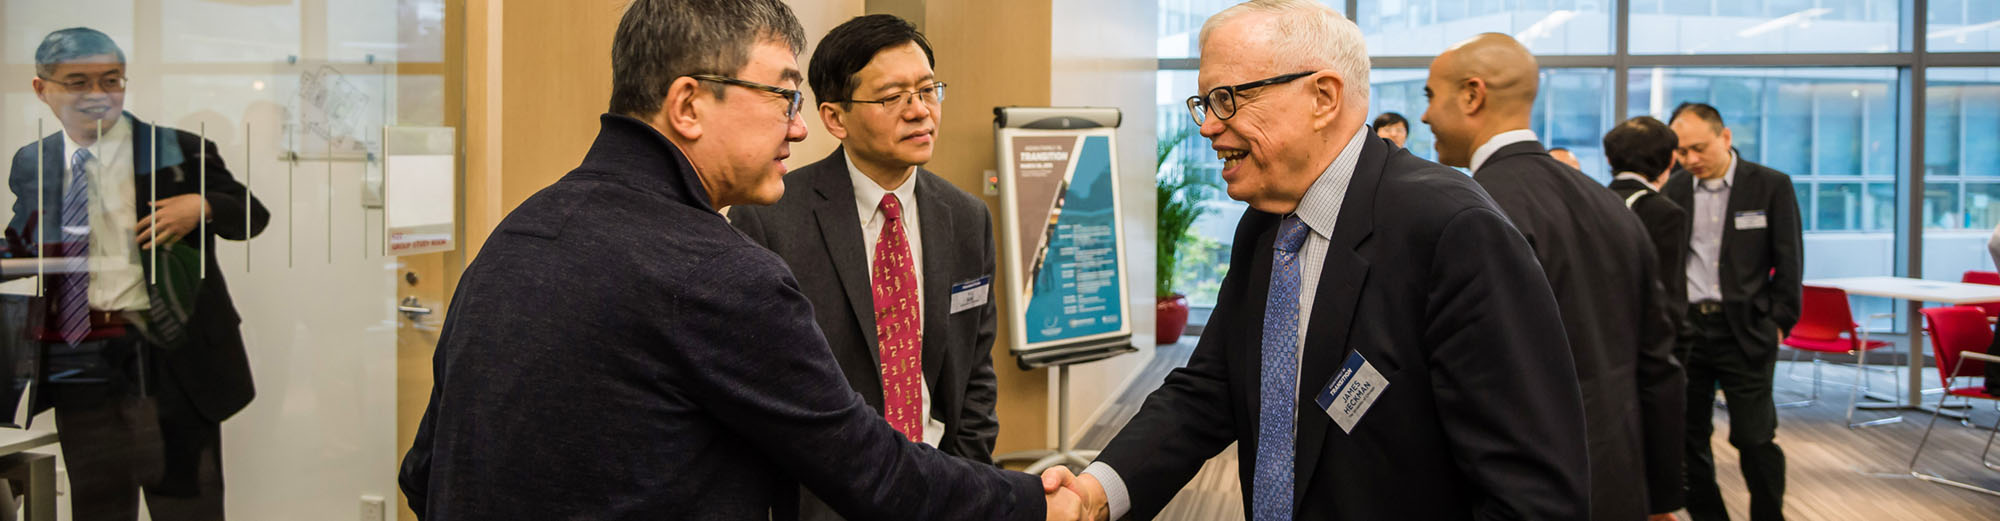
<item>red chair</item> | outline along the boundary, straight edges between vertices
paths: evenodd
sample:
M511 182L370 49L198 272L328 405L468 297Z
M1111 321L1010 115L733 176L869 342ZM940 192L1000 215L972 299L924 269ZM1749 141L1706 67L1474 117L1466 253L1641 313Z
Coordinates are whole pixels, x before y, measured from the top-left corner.
M1985 363L2000 363L2000 358L1983 352L1990 344L1993 335L1983 310L1974 306L1955 306L1923 309L1938 370L1944 382L1945 398L1956 396L1969 401L1973 398L1996 401L1996 410L2000 410L2000 397L1986 393L1983 383L1965 385L1965 379L1983 377ZM1916 478L1998 496L2000 491L1985 488L1917 471L1916 466L1944 403L1941 398L1939 409L1934 409L1930 424L1911 459L1909 473ZM1991 470L2000 470L2000 466L1986 460L1995 436L1989 433L1989 439L1980 456L1980 463ZM1996 420L1995 428L2000 428L2000 420Z
M1968 270L1962 274L1961 282L1971 284L2000 285L2000 272L1988 271ZM1982 308L1989 319L2000 317L2000 302L1992 303L1975 304L1975 306Z
M1809 405L1819 398L1822 362L1820 354L1846 354L1855 356L1859 363L1850 393L1846 419L1850 428L1878 425L1901 421L1901 415L1856 423L1853 419L1857 398L1865 385L1868 370L1866 352L1891 346L1890 342L1869 340L1854 320L1845 291L1837 288L1807 285L1803 287L1802 307L1800 320L1781 343L1798 351L1812 353L1813 371L1813 392L1807 401L1779 404L1784 407ZM1897 376L1897 388L1901 385Z

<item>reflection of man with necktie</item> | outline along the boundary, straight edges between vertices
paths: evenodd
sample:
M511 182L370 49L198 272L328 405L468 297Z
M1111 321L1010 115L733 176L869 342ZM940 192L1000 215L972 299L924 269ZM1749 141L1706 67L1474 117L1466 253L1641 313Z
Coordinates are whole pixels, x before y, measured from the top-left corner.
M124 55L107 35L85 27L51 32L37 49L33 90L61 122L62 130L16 152L7 182L15 198L9 228L14 256L58 256L25 329L43 345L47 379L35 410L53 408L69 471L74 520L129 520L136 518L141 496L154 520L223 519L219 423L247 405L254 393L235 311L210 251L215 237L244 240L264 227L269 213L225 170L214 144L188 133L148 124L121 110L126 86Z

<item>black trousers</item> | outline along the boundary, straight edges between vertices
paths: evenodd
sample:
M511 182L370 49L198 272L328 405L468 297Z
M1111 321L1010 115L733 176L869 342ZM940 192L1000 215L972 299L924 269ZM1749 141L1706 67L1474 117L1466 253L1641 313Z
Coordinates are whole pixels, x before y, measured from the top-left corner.
M1702 313L1691 308L1680 338L1680 348L1688 379L1686 456L1687 508L1694 521L1729 520L1716 479L1711 440L1714 430L1712 419L1715 389L1720 388L1726 399L1730 425L1729 443L1739 451L1741 470L1750 495L1750 519L1757 521L1783 520L1783 496L1785 485L1785 456L1774 440L1777 418L1772 392L1776 350L1754 359L1746 354L1723 312Z
M219 424L201 416L175 385L163 385L157 352L141 357L142 350L150 349L138 334L120 338L86 343L80 346L49 345L50 375L61 375L48 383L60 440L68 472L73 519L77 521L132 521L137 519L139 500L143 496L151 518L160 521L219 521L224 519Z

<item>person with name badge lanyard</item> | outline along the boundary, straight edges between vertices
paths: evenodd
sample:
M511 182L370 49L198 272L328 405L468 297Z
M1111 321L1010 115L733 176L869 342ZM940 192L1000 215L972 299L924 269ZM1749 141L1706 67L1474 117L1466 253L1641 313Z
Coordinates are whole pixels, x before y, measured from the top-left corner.
M1786 457L1776 442L1777 415L1771 392L1779 339L1799 320L1802 297L1803 250L1799 208L1789 175L1742 158L1733 147L1733 136L1716 107L1700 103L1684 103L1674 111L1668 123L1679 142L1675 157L1683 169L1670 177L1662 192L1688 212L1690 236L1686 269L1688 310L1681 326L1678 352L1687 372L1686 436L1687 510L1695 521L1729 519L1716 480L1712 447L1714 394L1719 387L1729 405L1729 443L1739 451L1744 482L1750 497L1750 520L1782 520Z
M1214 312L1186 366L1173 371L1081 476L1051 467L1043 479L1079 491L1087 519L1153 519L1214 455L1236 442L1246 518L1258 521L1355 519L1586 518L1589 500L1583 405L1555 298L1527 241L1470 177L1399 148L1369 130L1367 45L1355 23L1312 0L1259 0L1233 6L1208 19L1200 32L1200 91L1188 101L1189 113L1222 159L1229 197L1247 203Z
M731 210L730 221L749 238L778 254L797 277L849 385L905 436L969 461L989 465L998 431L997 380L990 353L997 329L997 311L990 296L995 254L990 214L983 202L921 166L932 159L946 85L935 77L930 43L914 24L893 15L859 16L836 27L820 40L807 69L821 120L842 145L825 158L785 176L785 196L770 206L741 206ZM839 519L819 498L801 490L800 519Z

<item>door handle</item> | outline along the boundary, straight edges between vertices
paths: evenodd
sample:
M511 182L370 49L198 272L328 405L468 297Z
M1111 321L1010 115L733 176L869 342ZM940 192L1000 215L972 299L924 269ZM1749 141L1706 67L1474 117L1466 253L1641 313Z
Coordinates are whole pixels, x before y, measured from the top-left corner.
M421 306L419 300L413 295L402 300L397 307L398 311L414 322L420 321L422 317L433 313L432 309Z

